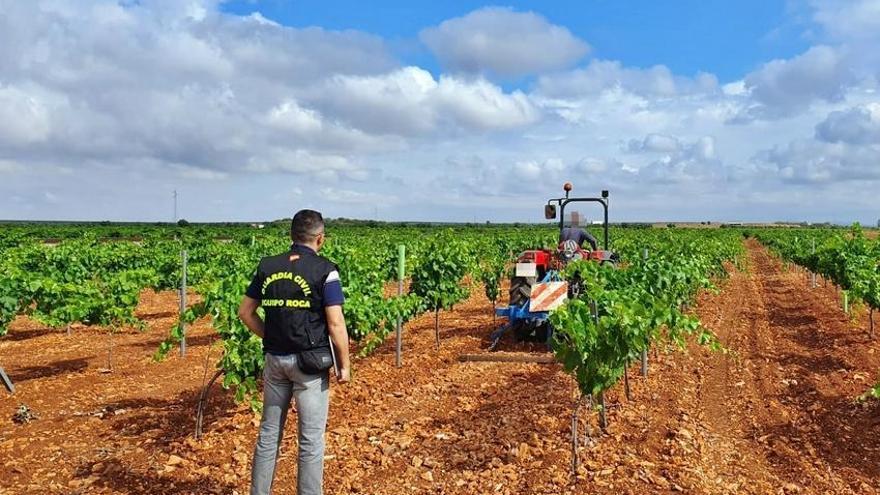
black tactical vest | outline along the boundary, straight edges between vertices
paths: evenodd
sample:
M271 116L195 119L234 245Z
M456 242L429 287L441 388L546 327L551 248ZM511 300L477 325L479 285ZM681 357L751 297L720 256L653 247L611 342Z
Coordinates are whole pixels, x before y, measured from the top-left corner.
M326 277L338 268L327 259L301 248L295 248L290 251L279 255L263 258L258 266L258 278L262 281L261 292L261 304L265 313L265 333L263 343L264 351L274 354L291 354L320 347L325 347L330 345L323 303L323 293Z

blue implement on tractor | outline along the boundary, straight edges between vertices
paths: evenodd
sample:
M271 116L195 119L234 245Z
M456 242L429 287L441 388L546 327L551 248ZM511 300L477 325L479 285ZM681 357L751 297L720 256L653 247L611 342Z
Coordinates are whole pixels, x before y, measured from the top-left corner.
M495 350L504 334L510 330L519 327L536 328L547 325L547 344L549 345L552 332L552 328L548 321L549 311L533 312L529 311L529 300L520 305L516 305L503 308L496 308L496 315L507 318L508 322L500 327L490 335L491 343L489 347L490 351Z
M496 315L506 318L507 322L490 335L490 351L495 349L506 332L516 329L517 337L521 338L526 335L541 335L546 333L545 341L549 346L552 335L552 327L548 320L550 311L531 311L532 297L521 300L518 304L512 304L507 307L499 308L495 310ZM539 284L546 284L550 282L560 282L561 278L556 270L549 270Z

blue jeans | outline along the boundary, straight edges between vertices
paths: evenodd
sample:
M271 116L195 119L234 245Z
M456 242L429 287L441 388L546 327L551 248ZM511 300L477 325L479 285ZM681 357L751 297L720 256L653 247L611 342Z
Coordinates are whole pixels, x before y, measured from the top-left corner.
M291 400L295 398L297 407L299 451L298 456L297 495L322 495L324 439L329 403L329 375L327 371L317 375L307 375L298 368L296 355L281 356L265 354L263 411L258 439L255 447L252 474L251 495L269 495L274 477L277 457Z

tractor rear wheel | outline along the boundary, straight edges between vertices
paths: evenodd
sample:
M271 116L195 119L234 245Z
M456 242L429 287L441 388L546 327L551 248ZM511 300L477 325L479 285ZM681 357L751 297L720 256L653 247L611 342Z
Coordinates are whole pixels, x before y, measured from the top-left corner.
M512 277L509 293L509 306L518 306L530 299L531 290L536 281L536 277Z
M549 324L546 320L523 319L518 321L513 325L512 332L517 341L537 341L542 342L547 340L549 329ZM511 279L509 295L509 306L519 306L530 300L532 287L537 283L538 277L515 277ZM543 274L539 273L542 278Z
M513 277L511 281L509 293L509 306L520 306L529 301L532 287L536 281L536 277ZM512 331L517 342L527 337L530 332L529 324L527 320L519 320L513 324Z
M517 326L513 328L513 331L517 341L524 341L543 342L547 341L549 329L549 322L545 320L530 319L519 322Z

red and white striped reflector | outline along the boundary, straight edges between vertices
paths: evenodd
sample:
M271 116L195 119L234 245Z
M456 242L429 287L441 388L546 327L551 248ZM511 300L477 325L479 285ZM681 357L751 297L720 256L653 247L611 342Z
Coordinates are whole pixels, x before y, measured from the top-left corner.
M559 307L566 301L567 297L568 286L567 282L549 282L535 284L532 288L530 296L530 311L536 312L541 311L550 311Z

